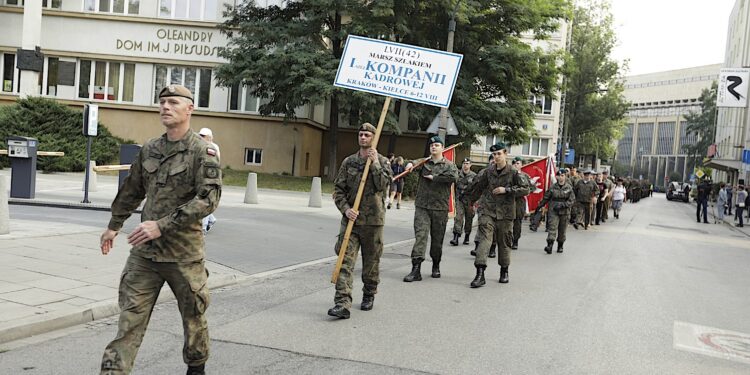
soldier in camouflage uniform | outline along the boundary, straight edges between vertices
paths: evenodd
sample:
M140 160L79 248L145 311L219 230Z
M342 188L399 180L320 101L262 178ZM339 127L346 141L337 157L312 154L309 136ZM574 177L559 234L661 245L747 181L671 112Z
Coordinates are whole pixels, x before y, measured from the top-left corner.
M566 182L566 170L560 169L557 173L557 183L553 184L545 193L543 198L539 204L537 210L540 210L545 204L549 203L549 220L547 241L547 245L544 250L547 254L551 254L555 239L558 243L557 253L562 253L564 243L566 239L566 231L569 219L570 211L575 203L575 194L571 185Z
M529 185L506 160L507 150L505 143L498 143L490 147L494 160L488 167L479 172L469 190L470 201L475 201L483 197L483 213L479 221L479 230L482 236L475 260L476 277L470 284L472 288L482 287L485 283L484 271L487 265L487 257L494 234L498 247L498 262L501 267L499 283L505 283L509 281L508 269L510 264L510 251L513 237L512 228L516 213L515 206L515 198L527 195L529 191Z
M567 180L568 184L570 184L574 191L577 184L581 179L580 175L577 171L577 167L571 167L569 170L569 176ZM574 205L571 209L570 219L569 224L573 224L577 222L577 205Z
M602 222L606 222L609 218L608 212L612 204L612 200L613 192L615 184L614 180L609 174L608 170L603 170L603 181L605 185L605 188L607 192L604 203L602 211Z
M584 173L584 177L575 185L574 190L576 197L577 222L573 224L575 229L578 229L581 225L587 230L591 220L592 208L591 210L591 205L594 192L597 191L597 185L590 178L591 172L587 169Z
M470 158L465 158L462 164L462 168L458 173L458 181L456 184L456 216L454 217L453 238L450 242L452 246L458 246L462 229L465 234L463 244L468 246L470 234L472 230L474 214L473 206L469 203L466 191L476 175L471 169L471 162Z
M403 278L405 282L421 281L421 263L425 260L428 234L431 240L430 247L430 256L433 263L431 277L436 278L441 277L439 265L442 257L442 248L448 217L448 207L451 185L458 180L458 170L454 163L444 158L442 154L444 147L444 142L439 136L435 136L430 139L430 157L428 161L418 168L419 178L415 201L415 215L414 220L415 242L411 253L412 269L410 273ZM414 163L409 162L406 167L406 171L412 171Z
M100 374L129 374L160 291L166 280L175 296L182 318L184 330L183 358L188 366L187 375L204 375L204 365L209 355L209 338L205 311L209 304L208 273L204 265L204 241L201 220L217 208L221 193L221 173L218 151L190 129L190 117L194 107L191 91L181 86L167 86L159 93L161 122L166 128L166 135L147 141L134 160L129 174L111 205L111 219L101 238L101 252L106 255L112 248L114 239L131 213L146 199L139 224L127 239L132 248L122 274L119 289L119 305L121 310L116 338L105 348Z
M522 231L522 223L527 213L526 209L527 209L526 195L519 195L521 196L516 196L515 201L516 212L513 224L513 239L511 249L515 250L518 249L518 245ZM530 186L531 184L529 175L522 171L523 163L523 158L519 156L514 158L512 166L515 170L519 172L519 178L524 179L526 185Z
M379 264L383 249L383 230L385 214L385 195L393 177L387 158L379 154L371 147L376 130L373 125L366 123L359 128L358 140L360 151L343 160L334 183L335 203L342 215L339 238L334 249L338 255L349 220L355 221L349 240L344 259L337 282L334 300L335 306L328 311L328 315L344 319L349 319L352 300L353 275L358 251L362 250L362 267L363 295L360 307L364 312L372 309L379 282ZM358 211L352 209L368 157L372 161Z

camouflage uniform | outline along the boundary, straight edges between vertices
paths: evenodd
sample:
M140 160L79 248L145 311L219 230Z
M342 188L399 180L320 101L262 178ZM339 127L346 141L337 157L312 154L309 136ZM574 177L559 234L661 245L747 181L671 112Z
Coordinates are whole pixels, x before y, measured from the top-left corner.
M522 223L524 218L527 213L526 208L527 210L526 198L528 194L524 195L517 195L515 199L515 207L516 211L515 218L513 222L513 238L512 243L514 247L517 247L519 240L521 236L522 228ZM523 179L526 186L531 186L530 176L523 171L519 171L519 178ZM529 187L529 192L531 191Z
M435 162L431 159L418 168L419 180L416 194L414 223L415 239L411 255L413 263L424 261L428 235L431 239L430 250L430 256L434 264L439 264L442 256L442 246L448 218L448 207L451 185L458 180L458 170L455 164L444 158ZM433 175L433 181L423 177L428 175Z
M475 260L475 267L486 267L488 253L494 236L498 246L498 263L503 267L508 267L510 263L510 252L513 237L512 228L516 213L515 204L515 198L524 196L529 193L529 184L509 163L502 168L498 170L495 163L479 172L471 186L469 195L472 202L482 198L482 214L479 220L479 231L481 239ZM506 188L506 194L492 194L493 189L501 186Z
M590 223L592 214L591 204L594 192L598 192L598 188L595 182L586 179L582 179L576 184L575 189L577 212L577 224L582 225L587 228Z
M566 233L570 212L575 203L575 195L572 187L568 183L561 185L555 182L545 193L543 199L539 202L539 207L542 207L549 202L549 220L547 241L549 243L557 240L561 249L566 239Z
M602 210L602 217L605 221L609 219L608 212L611 206L612 200L612 194L615 183L611 180L611 176L603 180L605 187L606 191L607 189L607 193Z
M459 235L463 232L468 236L472 230L473 220L475 212L466 195L467 190L476 175L476 173L470 170L468 173L464 173L463 170L459 170L458 175L458 180L456 184L456 195L458 199L456 201L456 214L454 221L453 233Z
M573 189L575 193L575 188L577 184L581 179L580 174L576 174L575 176L572 176L565 182L568 183ZM578 212L577 213L578 205L573 204L575 205L571 208L570 217L570 223L572 224L577 222Z
M133 248L122 273L119 289L119 305L121 310L117 336L104 350L101 374L126 374L130 372L160 290L166 280L175 295L182 318L184 330L183 360L190 366L200 366L207 361L209 354L209 339L205 311L209 304L208 273L204 266L204 242L201 220L217 208L221 194L221 171L217 152L194 132L190 131L178 142L168 142L166 135L149 141L142 148L133 163L129 174L111 206L112 217L108 225L109 230L119 231L125 221L146 197L141 217L142 221L157 221L162 236Z
M374 296L377 292L377 287L379 283L379 264L383 249L383 229L385 214L385 195L392 178L392 172L387 159L378 153L379 163L372 163L361 199L357 217L352 230L344 259L336 285L336 290L334 300L335 304L350 309L352 302L352 295L353 277L357 254L361 247L363 268L362 272L363 290L364 295ZM342 215L340 231L334 252L339 253L341 245L349 220L345 215L346 211L353 207L358 189L367 159L360 157L358 153L345 158L341 165L334 183L335 203Z

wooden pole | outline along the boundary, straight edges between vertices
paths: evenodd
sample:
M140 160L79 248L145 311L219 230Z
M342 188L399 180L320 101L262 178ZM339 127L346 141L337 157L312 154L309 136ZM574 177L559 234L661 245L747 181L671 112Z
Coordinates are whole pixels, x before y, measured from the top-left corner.
M347 226L339 251L337 262L332 275L331 282L336 285L339 275L347 249L350 238L351 232L354 226L355 220L349 220ZM358 212L359 207L364 190L372 160L368 157L362 175L359 185L358 190L352 210ZM386 97L377 126L375 135L371 147L377 151L377 146L383 126L389 108L391 97ZM381 166L387 168L388 166Z
M431 157L428 156L419 162L415 165L412 166L412 170L422 165L428 161ZM405 176L406 175L411 172L411 170L409 171L405 171L392 178L393 182L394 181ZM462 143L457 143L448 147L443 150L443 153L459 146Z

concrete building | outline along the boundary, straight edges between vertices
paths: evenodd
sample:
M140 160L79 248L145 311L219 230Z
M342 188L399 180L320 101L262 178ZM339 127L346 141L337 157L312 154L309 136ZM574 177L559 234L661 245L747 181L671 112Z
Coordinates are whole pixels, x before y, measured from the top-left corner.
M683 181L687 181L692 173L694 164L683 149L684 145L696 143L696 135L690 135L686 132L687 124L685 116L691 112L700 112L701 108L699 98L703 89L710 89L713 82L717 80L721 64L704 66L626 77L624 95L631 104L627 115L627 124L622 138L618 141L615 159L619 164L630 166L629 174L649 180L657 186L663 185L671 172L679 173Z

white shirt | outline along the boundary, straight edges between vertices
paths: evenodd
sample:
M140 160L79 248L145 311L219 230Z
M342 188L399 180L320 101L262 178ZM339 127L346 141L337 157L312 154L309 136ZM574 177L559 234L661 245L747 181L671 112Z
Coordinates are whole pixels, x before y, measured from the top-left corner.
M614 200L624 200L626 192L626 188L623 186L617 186L614 188L613 199Z

